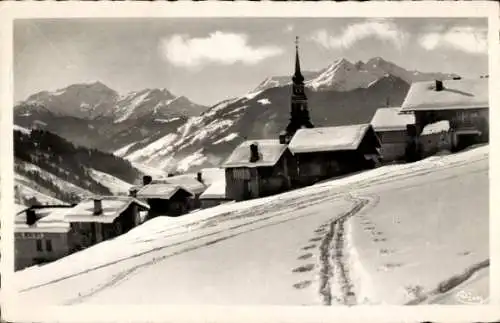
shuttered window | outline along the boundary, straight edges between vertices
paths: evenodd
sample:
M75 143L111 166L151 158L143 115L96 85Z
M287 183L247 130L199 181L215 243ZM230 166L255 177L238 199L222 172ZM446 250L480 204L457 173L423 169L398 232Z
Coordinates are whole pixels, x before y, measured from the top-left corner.
M37 239L36 242L36 247L37 251L43 251L42 241L41 239Z
M234 179L243 180L249 180L250 178L250 170L247 168L236 168L234 169L233 170L233 175Z
M49 253L50 252L53 250L51 240L47 240L45 241L46 245L46 249Z

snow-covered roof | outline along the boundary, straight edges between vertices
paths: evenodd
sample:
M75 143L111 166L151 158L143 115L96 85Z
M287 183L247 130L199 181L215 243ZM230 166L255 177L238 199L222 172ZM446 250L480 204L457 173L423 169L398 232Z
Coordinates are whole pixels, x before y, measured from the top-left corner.
M379 108L375 113L371 121L371 124L375 131L390 131L405 130L407 124L415 124L415 118L413 114L399 114L401 107L387 107L385 108Z
M124 211L133 203L139 205L140 209L149 209L148 205L132 197L116 196L106 196L102 197L98 197L102 202L102 207L103 213L99 215L93 215L94 207L94 198L88 198L69 210L65 216L65 220L69 222L90 222L111 223Z
M298 130L293 137L288 147L293 154L300 153L304 153L328 151L351 150L356 150L367 132L371 128L371 124L359 124L357 125L351 125L331 127L307 128L303 128Z
M140 189L137 193L137 198L152 198L165 199L169 199L176 193L180 190L183 190L189 194L194 195L195 194L185 187L168 183L152 183L147 185Z
M269 139L262 140L248 140L240 144L231 154L222 166L223 168L242 167L257 167L274 166L288 147L284 144L280 144L279 140ZM251 144L256 144L261 158L255 162L250 162L250 157L251 153L250 148Z
M165 178L164 177L163 182L171 184L180 186L185 189L191 193L195 194L199 194L203 192L207 187L202 183L198 181L195 174L183 174L179 175Z
M39 219L31 226L26 224L26 213L21 213L15 217L15 232L20 233L63 233L68 232L70 228L70 224L65 220L65 216L72 208L68 206L59 206L61 207L53 206L55 207L39 208L40 209L35 208L34 211Z
M441 121L429 124L424 127L420 135L423 136L423 135L427 135L445 132L448 132L450 129L450 124L448 120L444 120L442 121Z
M463 109L484 108L489 108L488 85L488 78L481 78L477 79L443 80L443 91L435 91L435 81L417 82L412 84L402 105L401 112L405 113L413 111L438 110Z
M203 194L201 194L200 199L221 199L226 198L226 181L224 180L220 180L211 184Z

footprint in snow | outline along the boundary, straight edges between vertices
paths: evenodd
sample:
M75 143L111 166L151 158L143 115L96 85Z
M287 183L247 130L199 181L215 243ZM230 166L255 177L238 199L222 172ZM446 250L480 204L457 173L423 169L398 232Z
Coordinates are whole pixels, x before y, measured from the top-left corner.
M300 272L298 273L308 272L314 269L315 265L313 264L308 264L306 265L300 266L292 270L295 273Z
M306 253L308 254L304 254L298 257L299 260L303 260L311 258L314 255L311 253Z
M293 285L294 288L299 289L303 289L311 285L313 283L309 280L304 280L306 281L302 281Z
M380 249L379 252L381 255L386 255L393 254L394 252L393 250L384 248L382 249Z
M375 242L384 242L388 239L384 238L376 238L372 240Z

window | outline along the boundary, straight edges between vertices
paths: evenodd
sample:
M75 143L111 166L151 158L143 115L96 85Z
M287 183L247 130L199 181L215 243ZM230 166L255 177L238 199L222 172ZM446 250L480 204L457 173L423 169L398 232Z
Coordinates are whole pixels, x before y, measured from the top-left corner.
M51 240L47 240L45 241L46 243L46 249L48 252L52 252L53 248L52 250L52 245Z
M42 245L42 241L41 239L37 239L36 242L36 247L37 251L41 252L42 251L43 251Z

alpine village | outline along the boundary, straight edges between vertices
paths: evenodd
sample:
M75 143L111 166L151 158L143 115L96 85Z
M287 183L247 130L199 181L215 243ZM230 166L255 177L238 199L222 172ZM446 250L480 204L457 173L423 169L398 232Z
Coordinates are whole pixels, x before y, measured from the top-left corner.
M140 182L131 186L127 194L108 194L89 196L76 196L72 204L35 203L21 206L16 210L15 223L15 262L16 270L53 261L123 234L149 220L156 217L177 217L227 203L232 203L274 195L312 185L327 180L348 176L390 164L413 163L441 152L455 153L470 146L488 142L489 117L488 90L488 75L475 79L452 78L412 82L401 106L391 106L390 102L376 110L369 123L317 127L312 112L316 108L308 104L297 40L288 124L275 138L246 138L223 159L217 168L223 180L207 184L203 170L157 176L143 172ZM16 148L27 145L27 141L21 138L15 142ZM40 132L40 136L51 134Z

